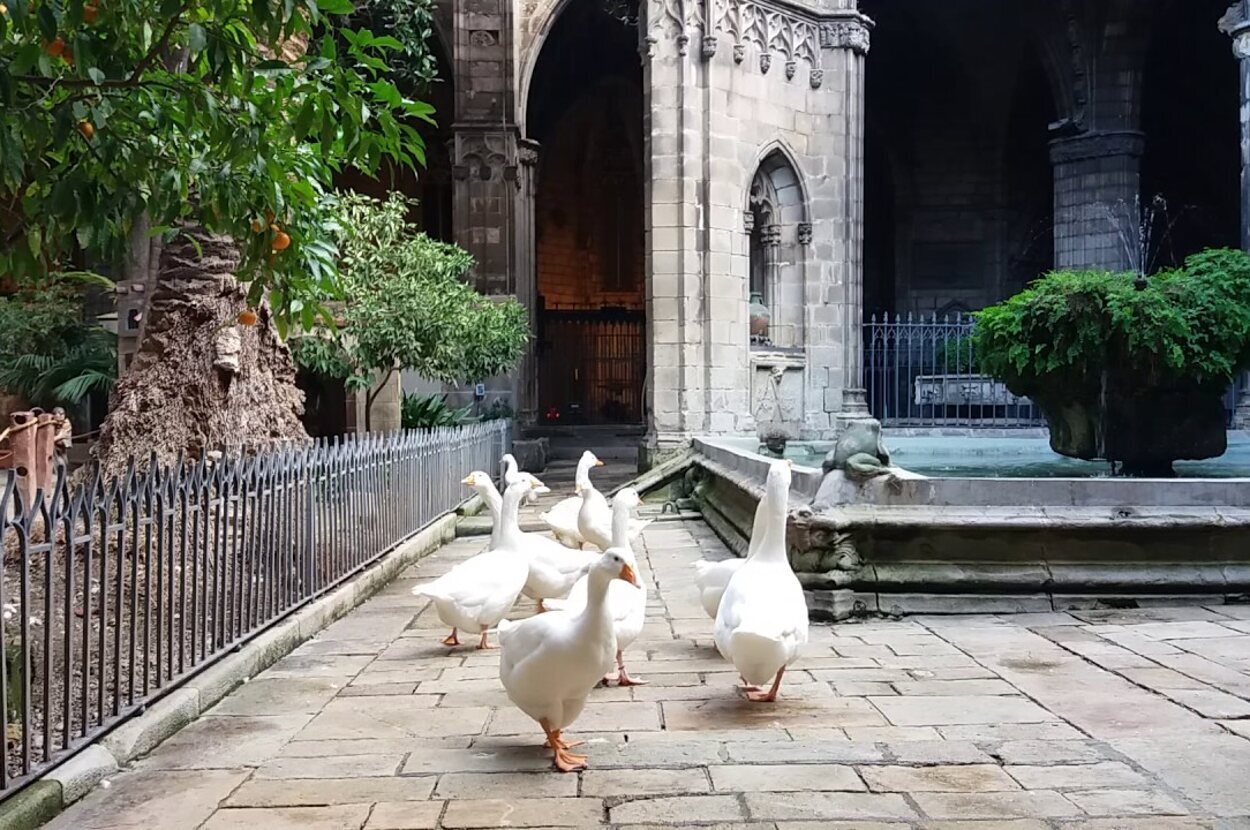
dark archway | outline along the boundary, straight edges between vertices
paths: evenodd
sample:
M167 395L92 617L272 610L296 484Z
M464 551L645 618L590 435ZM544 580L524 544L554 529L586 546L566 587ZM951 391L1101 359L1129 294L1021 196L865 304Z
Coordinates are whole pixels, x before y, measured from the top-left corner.
M1047 126L1054 116L1053 95L1035 48L1036 34L1016 5L986 0L952 0L939 4L916 0L862 0L861 9L876 21L866 78L865 231L864 314L904 312L928 315L954 309L975 309L1003 298L1049 268L1054 256L1049 244L1053 200Z
M602 423L631 424L642 423L646 349L643 202L643 94L636 28L611 15L599 3L577 0L565 6L545 39L530 82L526 113L526 133L540 145L535 206L538 310L538 390L540 422L554 424Z
M1186 256L1209 247L1238 247L1240 207L1240 144L1238 66L1227 37L1214 24L1228 7L1226 0L1188 0L1171 4L1160 12L1145 65L1142 99L1142 128L1146 135L1141 182L1142 199L1146 204L1161 194L1168 204L1168 217L1157 219L1149 264L1151 271L1181 263Z

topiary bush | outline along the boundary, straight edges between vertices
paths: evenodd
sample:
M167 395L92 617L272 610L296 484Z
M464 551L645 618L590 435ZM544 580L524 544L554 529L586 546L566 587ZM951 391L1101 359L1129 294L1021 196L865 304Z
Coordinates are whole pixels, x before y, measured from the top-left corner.
M1250 365L1250 256L1240 251L1215 248L1190 257L1182 267L1155 274L1141 290L1134 285L1134 275L1103 272L1056 272L1006 301L979 312L971 336L979 368L1004 382L1013 393L1033 399L1046 415L1051 428L1051 447L1072 457L1120 462L1127 474L1169 475L1172 460L1217 456L1226 448L1222 394L1238 372Z

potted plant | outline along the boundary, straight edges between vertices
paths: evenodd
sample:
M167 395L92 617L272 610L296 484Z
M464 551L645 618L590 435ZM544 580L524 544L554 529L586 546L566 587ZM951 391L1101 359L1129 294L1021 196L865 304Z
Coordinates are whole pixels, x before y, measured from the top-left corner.
M1182 267L1158 273L1146 281L1110 272L1053 272L1019 294L977 314L972 338L979 368L1004 382L1014 394L1031 398L1042 410L1050 427L1050 447L1066 457L1110 461L1117 472L1130 476L1171 477L1175 460L1213 458L1226 450L1226 419L1222 397L1233 377L1250 363L1250 255L1220 248L1189 257Z

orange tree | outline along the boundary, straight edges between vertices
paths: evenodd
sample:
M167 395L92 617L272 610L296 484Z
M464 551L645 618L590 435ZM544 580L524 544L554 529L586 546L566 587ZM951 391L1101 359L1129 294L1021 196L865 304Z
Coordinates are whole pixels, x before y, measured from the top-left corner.
M424 163L424 147L413 123L430 119L431 107L407 97L391 80L389 61L412 47L354 26L363 19L346 0L0 0L0 274L36 280L70 270L81 260L120 269L139 234L171 240L187 226L235 240L243 256L236 273L252 306L267 298L280 331L294 322L312 327L325 298L337 295L334 200L328 184L336 171L350 165L371 173L383 161L403 165Z

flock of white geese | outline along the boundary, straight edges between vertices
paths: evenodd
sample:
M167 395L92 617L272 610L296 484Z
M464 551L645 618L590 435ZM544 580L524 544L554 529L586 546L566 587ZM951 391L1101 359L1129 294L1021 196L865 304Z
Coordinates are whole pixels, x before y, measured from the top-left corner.
M577 464L575 494L541 515L553 536L520 530L519 506L550 490L531 474L520 472L512 455L503 457L505 491L501 496L489 474L474 470L463 481L482 497L494 523L487 548L432 582L413 588L413 595L430 598L441 621L452 628L443 645L458 646L460 629L478 634L478 649L490 649L489 633L499 632L500 678L510 700L543 729L557 769L568 772L586 768L586 756L574 754L561 733L579 716L594 688L601 684L637 685L646 682L629 676L623 654L643 631L648 589L639 579L633 545L648 523L632 516L640 501L638 491L624 487L610 501L591 483L590 470L603 464L588 450ZM778 461L770 466L763 498L756 509L747 558L696 562L696 580L705 612L715 620L714 639L718 650L740 673L746 698L755 702L775 701L784 673L808 638L808 616L802 589L788 562L785 538L791 462ZM505 619L521 594L537 601L540 614L515 622Z

